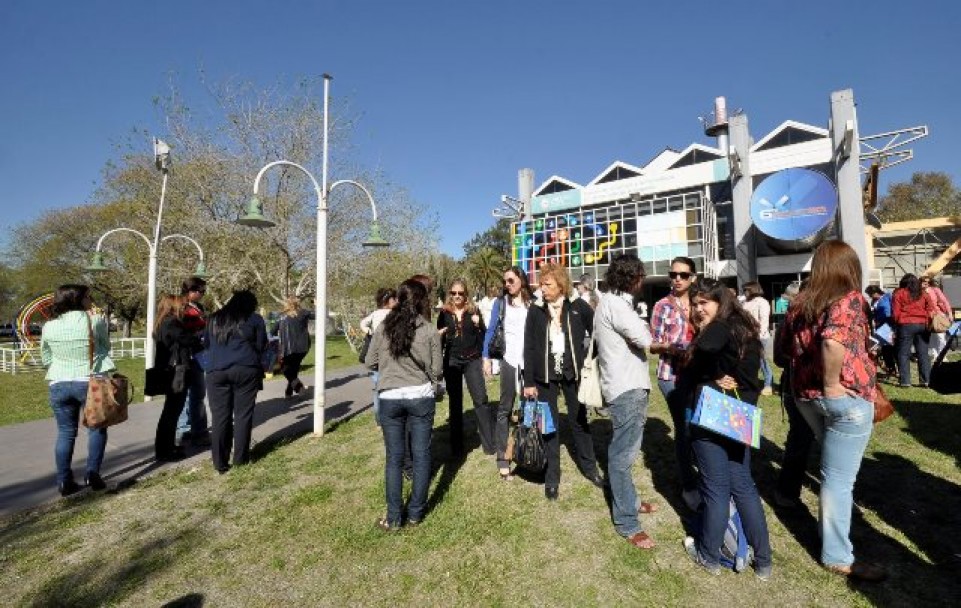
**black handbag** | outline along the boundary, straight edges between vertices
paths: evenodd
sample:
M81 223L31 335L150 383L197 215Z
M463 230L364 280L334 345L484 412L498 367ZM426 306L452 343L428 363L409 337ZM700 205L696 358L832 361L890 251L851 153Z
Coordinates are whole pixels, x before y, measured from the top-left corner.
M545 444L542 436L537 426L527 427L519 423L514 429L514 461L520 468L537 473L543 471L547 463Z
M170 389L173 377L173 370L168 367L154 367L145 370L144 394L150 396L165 395Z
M363 342L359 350L358 355L359 362L364 365L366 357L367 356L372 339L372 334L368 333L365 337Z
M929 387L933 390L940 394L956 394L961 393L961 361L944 361L945 357L951 349L954 341L958 339L958 328L954 333L949 336L947 343L940 353L932 366L929 376Z
M507 303L507 297L502 299L497 325L493 336L488 346L488 355L490 359L503 359L506 353L506 339L504 329L504 322Z

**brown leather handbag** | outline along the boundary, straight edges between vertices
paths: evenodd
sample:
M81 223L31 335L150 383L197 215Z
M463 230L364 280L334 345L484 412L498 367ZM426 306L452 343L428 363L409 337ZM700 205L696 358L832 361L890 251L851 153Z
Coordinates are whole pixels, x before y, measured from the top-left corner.
M115 374L90 374L86 401L83 410L82 422L85 427L93 429L105 428L126 421L128 417L128 406L132 400L133 388L126 376L114 373ZM94 353L94 337L92 325L88 314L88 354L91 371L93 371Z
M886 395L880 385L876 385L876 393L874 401L874 416L873 421L875 424L883 421L889 417L894 413L894 408L892 402Z

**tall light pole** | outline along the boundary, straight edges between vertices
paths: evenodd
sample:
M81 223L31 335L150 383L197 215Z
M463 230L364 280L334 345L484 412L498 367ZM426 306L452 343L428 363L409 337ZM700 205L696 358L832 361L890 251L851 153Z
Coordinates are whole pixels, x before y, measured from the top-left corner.
M254 181L253 191L254 197L248 206L247 213L236 222L244 225L264 228L276 225L264 217L262 205L257 196L261 179L267 170L275 166L289 166L302 172L311 180L317 197L317 225L315 321L315 356L313 410L314 434L320 436L324 434L325 416L325 396L327 297L326 290L327 268L327 241L328 199L331 190L342 185L351 185L362 191L369 201L372 212L372 222L368 238L363 242L363 247L382 247L390 245L380 236L376 205L369 190L354 180L339 180L327 187L328 156L328 120L330 75L324 73L324 100L321 186L307 169L296 163L285 160L274 161L264 166L258 173Z

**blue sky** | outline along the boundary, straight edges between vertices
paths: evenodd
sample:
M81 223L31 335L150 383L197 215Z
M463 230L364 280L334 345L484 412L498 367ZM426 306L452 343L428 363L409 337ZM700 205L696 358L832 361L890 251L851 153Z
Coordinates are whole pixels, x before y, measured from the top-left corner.
M831 90L854 89L862 135L927 123L932 135L914 145L916 159L884 173L882 184L908 179L912 171L945 171L961 182L951 142L961 141L960 3L949 0L904 2L757 1L691 2L491 0L483 1L294 1L42 2L7 0L0 5L0 178L3 233L47 209L88 202L106 161L115 156L114 144L139 126L165 134L151 99L163 91L171 71L189 86L202 66L212 79L239 78L269 86L279 78L332 73L334 95L347 98L361 118L353 135L354 157L410 190L413 197L437 210L443 226L442 250L459 256L463 241L492 224L491 212L501 193L516 194L518 168L533 167L537 184L555 173L584 184L616 159L642 165L667 145L680 150L691 142L714 143L703 135L696 117L710 111L714 96L727 95L729 108L744 108L756 140L787 118L826 126Z

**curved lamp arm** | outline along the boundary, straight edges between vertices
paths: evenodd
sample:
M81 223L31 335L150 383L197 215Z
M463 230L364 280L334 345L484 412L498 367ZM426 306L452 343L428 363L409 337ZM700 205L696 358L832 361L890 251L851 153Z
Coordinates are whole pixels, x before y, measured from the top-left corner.
M322 190L314 176L304 167L294 162L283 160L278 160L267 164L259 171L254 181L253 194L257 196L260 182L266 171L272 167L280 165L292 167L299 170L307 176L311 181L314 187L318 200L318 204L322 206L324 198L322 194Z
M170 234L172 235L167 235L162 238L161 242L165 241L169 239L177 238L186 240L193 244L197 250L199 255L199 260L202 264L204 261L204 253L201 247L197 241L190 237L182 234Z
M377 209L373 197L367 188L358 182L351 180L338 180L331 184L328 189L328 194L334 190L334 188L340 185L347 184L352 185L361 190L365 194L369 201L372 209L372 220L376 223L378 219Z
M141 237L146 243L151 252L153 252L154 246L146 235L134 229L122 227L106 231L99 239L96 246L95 251L99 252L101 250L102 244L105 238L114 233L121 232L126 232L135 234Z

